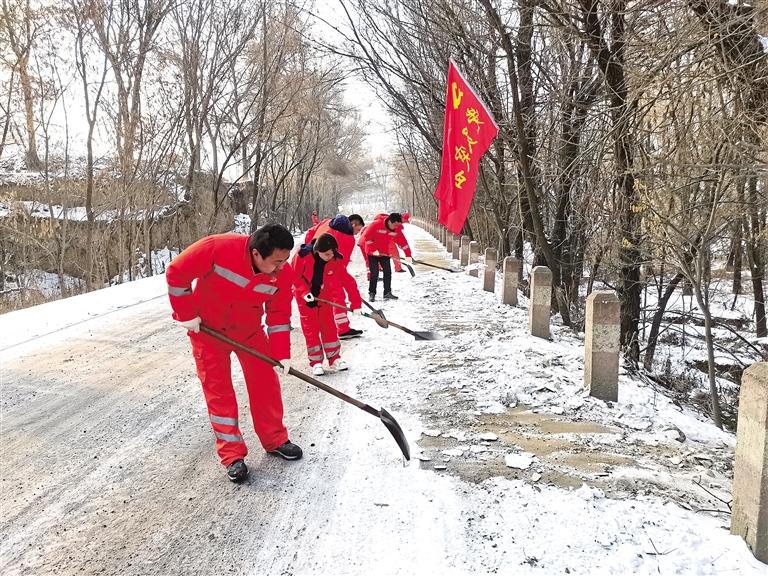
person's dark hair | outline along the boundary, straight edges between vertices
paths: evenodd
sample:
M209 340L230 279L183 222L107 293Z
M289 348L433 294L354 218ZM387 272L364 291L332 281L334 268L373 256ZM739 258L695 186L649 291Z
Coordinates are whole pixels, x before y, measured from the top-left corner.
M397 212L393 212L388 216L387 220L391 223L397 222L402 223L402 216L401 214Z
M250 250L257 250L262 258L266 258L273 254L275 249L284 249L291 250L294 245L294 240L291 234L286 228L278 224L268 224L260 228L250 235L248 246Z
M358 214L350 214L348 218L351 223L355 223L356 222L363 226L365 225L363 218Z
M329 250L334 250L334 251L338 249L338 244L336 238L329 233L325 233L316 239L314 243L314 249L316 253L325 252Z

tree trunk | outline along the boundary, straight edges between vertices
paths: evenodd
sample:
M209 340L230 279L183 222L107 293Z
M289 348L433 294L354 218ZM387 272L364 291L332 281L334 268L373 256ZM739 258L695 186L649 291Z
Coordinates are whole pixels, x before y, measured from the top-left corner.
M28 146L26 152L26 161L27 169L34 171L42 169L42 164L37 152L37 147L33 108L34 104L34 99L31 81L28 71L28 55L19 60L19 73L24 103L25 117L25 121L28 138Z
M653 318L647 342L643 364L644 368L649 371L652 369L661 323L668 303L676 288L679 283L683 278L683 273L678 273L670 282L659 301L658 306Z
M739 218L734 226L733 247L733 278L732 293L738 295L742 293L742 273L743 261L742 238L742 230L743 228L741 219Z
M698 304L704 316L705 324L705 341L707 350L708 364L708 376L710 389L712 417L715 425L721 429L723 428L720 404L715 371L716 364L715 363L714 348L712 330L712 319L710 309L702 294L701 278L702 274L701 267L697 265L697 281L693 283L695 296Z
M761 202L757 187L757 175L753 173L749 177L748 184L749 228L749 235L747 241L747 246L751 272L754 301L754 308L756 331L757 338L768 336L768 328L766 324L766 312L763 282L765 271L763 235L765 230L764 215L760 211Z

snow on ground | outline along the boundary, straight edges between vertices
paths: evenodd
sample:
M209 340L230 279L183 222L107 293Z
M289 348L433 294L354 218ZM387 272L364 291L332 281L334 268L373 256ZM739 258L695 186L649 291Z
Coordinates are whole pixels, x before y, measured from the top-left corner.
M15 311L0 315L0 350L20 345L45 335L53 334L67 328L84 323L93 318L102 317L109 314L156 298L167 297L167 288L164 275L117 285L113 287L50 302L29 308Z
M363 395L377 399L397 416L407 411L412 447L422 469L442 478L454 477L472 506L464 511L469 550L476 560L471 569L483 573L521 564L514 573L611 573L765 573L765 565L750 560L742 542L727 533L728 515L694 511L701 508L727 509L717 498L729 499L734 435L719 430L703 417L675 404L661 392L622 373L619 401L612 406L587 396L583 384L583 336L556 325L550 342L527 335L527 300L522 297L520 307L503 306L496 295L481 291L481 279L417 266L417 275L395 274L393 289L401 297L396 303L375 301L390 319L417 330L435 330L445 337L437 342L418 342L396 332L373 334L378 354L360 354L352 359ZM432 238L414 226L405 227L417 257L438 264L445 255Z
M622 374L618 402L608 404L591 398L583 391L583 337L555 325L551 342L527 336L527 301L516 307L500 305L497 295L480 291L480 279L416 266L418 275L394 274L393 287L400 301L373 302L392 320L413 329L438 331L444 339L423 343L391 327L385 331L368 319L356 318L352 324L365 330L363 337L343 343L343 356L353 366L348 373L327 375L324 380L375 407L387 407L409 437L413 459L408 467L399 467L396 443L377 419L310 388L299 405L294 395L287 406L288 427L307 452L288 480L282 466L255 468L251 483L232 488L216 468L213 453L187 469L182 458L192 449L210 450L203 414L172 415L172 405L163 404L162 421L172 418L183 436L186 453L165 444L185 473L178 503L158 495L160 506L173 508L173 523L137 549L126 533L112 532L115 520L104 524L104 566L123 555L121 540L131 549L125 573L191 573L222 555L231 572L239 574L704 574L765 575L767 567L754 559L741 539L728 534L729 515L704 511L727 508L718 498L729 499L734 435L717 430L706 419L670 401L662 392ZM158 276L0 316L0 360L11 361L29 349L74 338L79 330L99 341L98 326L130 327L132 306L157 314L134 327L138 334L148 324L148 337L157 338L168 315L163 276ZM152 485L124 484L142 478L141 463L119 462L131 471L106 490L101 486L95 513L114 507L109 494L131 491L130 509L142 511L143 498L152 498ZM406 226L416 257L439 263L442 256L437 243L418 227ZM161 545L186 531L190 540L178 561L169 563ZM293 333L297 369L308 368L299 333ZM152 396L140 397L135 418L152 408L164 385ZM170 376L177 403L189 395L178 376ZM212 473L205 494L190 493L190 486ZM352 263L365 297L362 263L356 253ZM153 441L152 434L129 439L137 451ZM332 427L321 433L318 409L324 409ZM146 509L153 526L165 516L163 510ZM84 573L97 573L99 562L83 566ZM210 510L213 515L202 526L199 511ZM264 501L277 508L260 517ZM19 539L27 532L21 525L10 533ZM146 353L162 355L154 340ZM13 493L14 507L27 500ZM11 563L9 573L26 573ZM90 557L98 553L81 542ZM73 500L72 513L83 513ZM254 507L245 517L237 510ZM141 559L144 547L154 554ZM296 381L283 386L296 391ZM70 553L67 566L77 566ZM189 431L183 422L197 422Z

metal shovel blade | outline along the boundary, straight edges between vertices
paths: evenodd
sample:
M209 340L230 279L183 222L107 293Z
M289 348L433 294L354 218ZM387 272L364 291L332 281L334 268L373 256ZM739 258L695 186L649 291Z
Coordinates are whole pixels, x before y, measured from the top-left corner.
M407 263L403 261L401 261L401 265L405 266L408 270L411 276L411 277L415 277L415 272L413 268Z
M401 450L406 460L410 460L410 452L408 443L401 428L395 419L387 410L382 408L379 412L379 416L381 420L393 436Z
M436 333L428 331L413 331L413 334L416 340L425 340L429 341L438 340L442 339L442 336Z

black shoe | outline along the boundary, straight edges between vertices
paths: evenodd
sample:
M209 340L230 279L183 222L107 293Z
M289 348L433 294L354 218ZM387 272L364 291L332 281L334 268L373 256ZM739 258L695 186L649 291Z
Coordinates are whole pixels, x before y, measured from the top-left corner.
M375 302L375 293L369 293L369 301L373 302L374 300Z
M339 334L339 339L344 340L349 339L361 336L363 332L362 330L359 330L351 328L343 333Z
M298 446L294 444L289 440L280 446L268 452L271 454L279 456L287 460L296 460L301 458L303 454L302 449Z
M387 293L384 293L383 298L386 300L396 300L399 298L390 292Z
M399 273L403 273L407 270L403 269L399 269L401 270L397 270L394 272Z
M235 483L239 483L246 479L248 475L248 469L243 459L239 459L241 460L237 460L228 466L227 473L229 480Z

